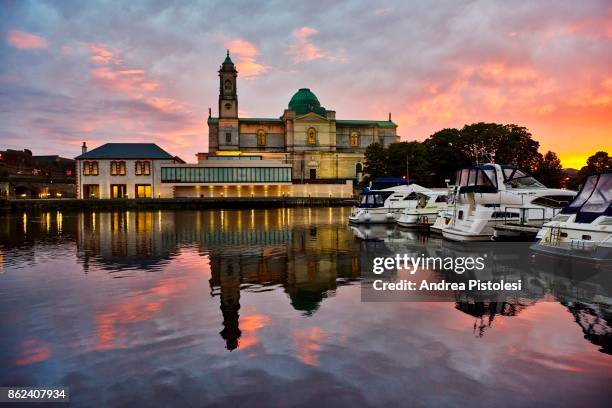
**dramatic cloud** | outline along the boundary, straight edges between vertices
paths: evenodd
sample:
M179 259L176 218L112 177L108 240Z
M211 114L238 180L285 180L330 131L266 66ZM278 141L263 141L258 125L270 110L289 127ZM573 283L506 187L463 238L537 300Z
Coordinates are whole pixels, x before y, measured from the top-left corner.
M210 106L215 116L219 87L217 71L229 47L232 59L237 65L240 114L261 117L280 117L293 93L300 87L310 87L326 108L336 110L338 119L386 119L390 111L403 140L423 140L439 129L481 121L511 122L529 128L543 150L557 151L566 166L580 167L595 150L611 150L612 106L612 7L605 0L532 2L511 7L504 1L443 0L431 3L419 1L386 1L375 7L365 1L279 3L265 9L245 0L174 2L132 1L127 8L122 3L94 1L85 3L63 2L0 2L0 21L5 41L0 43L0 148L31 148L38 154L77 155L83 139L92 147L110 141L152 141L189 161L208 147L206 118Z
M234 39L225 44L226 48L231 51L233 55L237 57L235 61L241 78L248 79L252 79L268 71L271 68L256 62L255 58L258 53L257 47L252 43L242 39Z
M33 34L21 31L16 30L12 30L8 32L7 41L12 47L20 49L40 49L48 47L48 41L43 37Z

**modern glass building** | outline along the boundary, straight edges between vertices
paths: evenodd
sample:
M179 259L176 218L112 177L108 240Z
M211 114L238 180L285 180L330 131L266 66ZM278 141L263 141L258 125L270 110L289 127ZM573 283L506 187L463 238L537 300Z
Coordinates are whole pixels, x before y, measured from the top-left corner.
M254 167L250 166L230 167L218 166L220 167L182 166L174 166L172 167L162 167L161 172L161 183L217 183L228 184L251 183L264 183L268 184L281 183L291 183L291 166L279 167Z

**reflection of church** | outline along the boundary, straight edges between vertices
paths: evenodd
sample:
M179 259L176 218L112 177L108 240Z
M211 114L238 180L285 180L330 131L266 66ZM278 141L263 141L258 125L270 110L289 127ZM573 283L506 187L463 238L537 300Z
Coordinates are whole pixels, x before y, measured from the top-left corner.
M125 212L80 214L77 218L78 228L77 245L79 258L86 272L92 264L110 271L132 268L158 270L177 254L180 246L197 244L202 256L208 256L211 270L210 288L212 296L219 296L223 325L220 334L229 350L237 348L242 334L239 323L241 291L258 291L270 286L282 285L292 306L306 316L314 313L326 297L333 295L338 286L360 276L360 254L350 232L343 224L345 208L330 209L323 219L320 211L303 210L307 214L302 218L297 218L295 209L282 208L274 210L178 212Z
M9 263L12 256L34 256L35 237L55 236L59 233L76 241L77 256L86 273L93 266L112 272L127 269L157 271L180 254L180 247L196 245L201 255L209 257L211 274L209 283L212 296L218 297L223 321L220 334L229 350L238 348L242 334L239 321L241 291L255 292L267 290L274 286L282 286L290 303L295 310L306 316L314 314L325 299L333 295L339 286L360 278L362 265L371 265L370 255L382 253L381 247L367 248L353 239L352 233L344 224L343 208L320 210L282 208L269 210L232 211L170 212L140 211L78 214L74 217L63 217L61 213L42 213L40 219L10 218L6 225L0 225L0 240L3 244L4 261ZM560 270L553 273L523 271L509 279L516 271L505 266L492 278L512 280L519 277L525 282L529 279L538 281L518 297L483 301L478 293L456 293L455 309L475 317L474 334L480 337L492 326L497 316L508 317L517 316L525 309L532 306L548 292L569 310L587 340L599 346L602 352L611 354L612 318L609 305L593 303L592 299L609 297L609 288L563 275ZM16 229L25 231L28 241L14 239Z
M292 177L295 182L311 181L315 179L332 180L357 179L362 171L363 155L367 146L377 142L386 146L400 140L396 133L397 125L391 121L391 114L387 120L344 120L336 119L335 111L325 109L311 90L306 88L299 89L293 96L281 116L270 118L251 118L239 117L237 86L237 71L229 55L230 51L219 69L220 87L218 117L209 117L209 152L216 155L225 154L259 156L265 159L282 160L293 164Z

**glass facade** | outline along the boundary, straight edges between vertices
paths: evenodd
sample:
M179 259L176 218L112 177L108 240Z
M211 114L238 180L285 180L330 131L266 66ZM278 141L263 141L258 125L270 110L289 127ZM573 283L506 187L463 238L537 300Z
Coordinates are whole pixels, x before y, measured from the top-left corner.
M291 183L291 167L187 167L163 167L161 170L161 182L164 183Z

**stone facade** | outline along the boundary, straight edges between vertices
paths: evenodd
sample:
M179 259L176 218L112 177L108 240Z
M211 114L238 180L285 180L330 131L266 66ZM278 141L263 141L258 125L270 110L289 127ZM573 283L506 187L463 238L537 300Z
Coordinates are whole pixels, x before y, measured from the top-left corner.
M238 118L237 78L238 73L228 54L219 71L220 85L218 117L208 117L209 137L209 154L236 154L261 156L265 160L279 160L292 165L293 182L343 182L347 180L359 181L363 167L364 150L372 143L380 143L385 146L398 141L397 126L390 118L386 121L360 120L337 120L335 111L325 109L314 94L307 87L297 91L280 117L276 118Z

